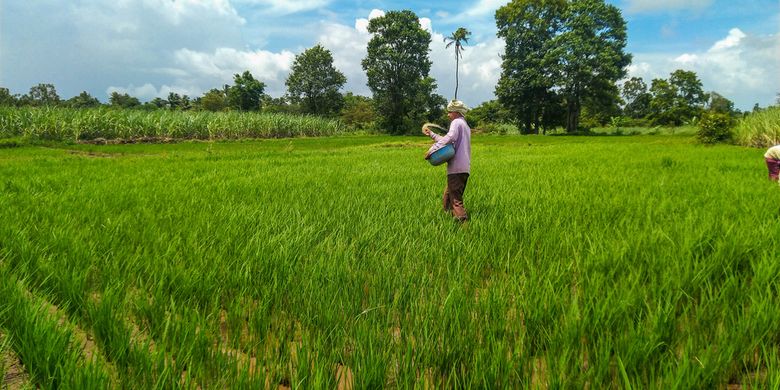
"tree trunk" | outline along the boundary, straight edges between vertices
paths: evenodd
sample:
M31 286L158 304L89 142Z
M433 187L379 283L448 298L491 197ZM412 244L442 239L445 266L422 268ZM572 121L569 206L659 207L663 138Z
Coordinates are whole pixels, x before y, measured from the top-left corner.
M579 126L579 118L580 114L581 106L578 96L570 96L567 106L567 133L572 133L577 131Z
M458 91L459 83L459 59L456 51L456 81L455 96L455 100L457 100Z

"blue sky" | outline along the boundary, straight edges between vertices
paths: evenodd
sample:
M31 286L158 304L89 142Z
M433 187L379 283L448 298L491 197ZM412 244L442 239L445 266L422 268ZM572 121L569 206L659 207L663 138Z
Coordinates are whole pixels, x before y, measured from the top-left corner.
M433 76L438 80L439 92L450 99L454 89L454 57L444 46L441 38L462 25L474 33L461 64L461 88L459 96L472 106L493 98L494 87L499 75L503 42L495 36L494 12L507 1L491 0L435 2L415 0L401 1L361 0L356 1L324 0L5 0L0 3L0 85L20 94L39 82L54 83L63 99L86 90L104 102L112 91L127 92L144 100L174 92L197 96L210 89L231 82L232 75L247 69L268 85L267 92L276 97L284 93L284 83L295 55L320 42L333 52L336 66L349 78L344 90L370 95L360 63L370 36L365 30L368 19L388 10L411 9L421 18L421 24L432 33L431 55ZM714 90L733 100L740 109L750 109L756 103L765 106L773 103L780 87L780 4L775 0L732 1L718 0L607 0L622 10L629 27L628 51L635 56L628 74L645 78L648 84L652 78L667 77L675 68L697 71L707 90Z

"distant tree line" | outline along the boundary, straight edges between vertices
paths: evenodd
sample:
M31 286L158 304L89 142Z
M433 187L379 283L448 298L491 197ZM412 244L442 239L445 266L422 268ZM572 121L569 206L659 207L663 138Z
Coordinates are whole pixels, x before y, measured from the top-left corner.
M496 11L497 36L505 40L500 79L495 88L496 100L486 102L470 111L469 118L473 125L511 124L525 133L541 133L562 127L569 133L618 122L625 126L674 126L695 122L708 110L736 117L741 114L727 98L715 92L705 93L701 81L693 71L676 70L668 79L652 79L649 85L641 78L624 79L632 56L626 52L626 23L619 9L603 0L513 0ZM418 17L410 10L389 12L369 22L368 31L372 34L362 66L367 75L371 98L340 92L346 82L344 74L334 67L332 53L319 44L297 55L286 83L286 95L274 98L265 93L266 85L248 71L234 75L233 84L212 89L195 98L171 91L165 99L158 97L144 103L127 93L111 92L106 106L122 109L159 110L251 111L315 115L340 119L357 130L377 128L395 134L413 131L424 121L445 121L446 98L435 93L437 83L430 75L430 33L421 28ZM61 100L53 84L38 84L23 95L12 95L7 88L0 88L0 106L58 106L76 108L95 107L105 105L85 91L67 100ZM471 33L462 26L445 39L449 47L454 44L456 57L456 97L458 85L457 63Z

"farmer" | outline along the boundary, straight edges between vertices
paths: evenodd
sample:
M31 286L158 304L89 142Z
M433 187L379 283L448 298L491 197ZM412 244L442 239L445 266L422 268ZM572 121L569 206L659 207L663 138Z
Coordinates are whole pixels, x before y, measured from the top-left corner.
M780 143L768 149L764 156L767 166L770 180L778 181L780 173Z
M457 221L462 222L469 219L464 205L463 198L470 171L470 146L471 130L465 119L465 115L468 110L464 103L458 100L452 100L447 107L448 116L451 122L448 133L444 136L440 136L427 128L423 128L423 133L431 137L435 142L424 156L427 160L432 153L450 143L454 145L455 155L447 162L447 184L444 191L442 202L444 210L451 213Z

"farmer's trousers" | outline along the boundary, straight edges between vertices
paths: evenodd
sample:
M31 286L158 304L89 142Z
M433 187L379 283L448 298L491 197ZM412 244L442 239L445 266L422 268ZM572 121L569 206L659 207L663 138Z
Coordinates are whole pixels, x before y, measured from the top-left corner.
M776 160L771 158L765 158L768 170L770 180L778 181L780 174L780 160Z
M469 173L459 173L457 174L451 174L447 175L447 185L445 188L443 195L442 202L444 210L451 213L456 220L463 221L467 220L468 216L464 204L463 198L469 176Z

